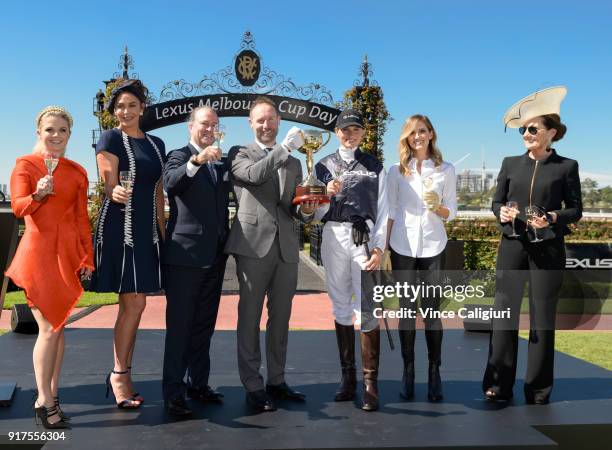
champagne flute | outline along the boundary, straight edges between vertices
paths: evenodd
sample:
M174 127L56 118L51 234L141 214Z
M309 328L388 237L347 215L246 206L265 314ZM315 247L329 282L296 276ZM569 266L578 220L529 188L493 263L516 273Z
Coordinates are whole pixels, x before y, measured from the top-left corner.
M508 208L516 210L518 214L518 202L514 201L508 201L505 206ZM516 213L512 218L512 227L513 233L508 236L511 237L519 237L520 235L516 233L515 227L515 223Z
M425 197L425 194L430 191L433 185L433 179L432 177L422 178L423 193L423 197ZM431 209L431 205L426 201L424 201L425 205L426 205L427 209Z
M541 207L533 205L525 207L525 212L527 216L529 222L537 219L545 215L544 211ZM539 238L537 234L537 229L532 225L534 233L534 239L529 241L533 243L541 242L543 239Z
M216 124L214 128L213 134L215 139L215 146L220 148L221 143L223 143L226 129L224 125L220 124ZM218 160L213 163L216 165L222 165L224 164L222 160Z
M134 181L134 177L133 172L129 171L119 171L119 180L122 187L127 191L131 191ZM131 208L131 193L130 197L125 207L120 210L126 212L130 212L134 209Z
M56 168L59 162L59 158L50 153L46 153L44 156L44 162L49 176L52 176L54 171ZM55 195L55 191L54 193L53 190L48 194L51 195Z
M335 176L334 180L338 188L338 192L334 195L337 197L340 197L344 195L344 194L341 195L340 193L342 189L342 180L346 171L347 171L347 167L343 166L341 166L336 168L335 172Z

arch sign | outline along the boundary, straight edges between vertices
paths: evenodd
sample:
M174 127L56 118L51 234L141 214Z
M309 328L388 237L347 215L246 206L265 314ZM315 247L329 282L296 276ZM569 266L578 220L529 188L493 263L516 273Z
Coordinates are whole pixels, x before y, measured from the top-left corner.
M184 122L192 110L199 106L209 106L215 109L220 117L248 117L251 102L256 98L263 95L270 97L278 106L283 119L327 130L333 131L336 119L340 112L334 105L330 91L321 85L313 83L305 86L298 86L290 79L262 65L261 57L255 48L254 41L251 33L247 31L242 38L241 49L234 58L234 64L223 69L195 83L190 83L183 80L172 81L163 88L159 96L158 102L150 105L146 108L141 123L142 130L148 131L179 123Z
M217 94L183 98L149 106L146 110L141 122L141 127L145 132L173 124L184 122L192 110L199 106L209 106L216 110L219 117L248 117L251 103L260 94ZM268 95L278 105L282 119L309 125L319 128L333 131L335 122L339 112L337 109L320 104L287 97Z

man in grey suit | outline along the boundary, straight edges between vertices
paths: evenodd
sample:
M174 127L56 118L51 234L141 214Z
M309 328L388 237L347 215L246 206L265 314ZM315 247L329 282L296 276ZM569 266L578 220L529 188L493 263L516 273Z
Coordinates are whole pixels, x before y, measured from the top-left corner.
M273 101L265 97L259 97L251 104L249 123L254 133L255 142L246 146L235 146L229 151L230 178L238 206L236 215L225 250L235 256L240 294L237 331L239 375L247 393L247 402L258 411L272 411L276 409L272 398L304 401L305 396L286 385L284 374L288 335L288 325L293 297L296 289L299 254L298 238L294 230L293 218L310 221L317 204L308 203L296 208L291 202L302 179L300 160L288 154L302 146L304 142L300 129L293 126L281 144L275 143L281 118L277 107ZM261 357L259 341L259 327L264 299L267 295L268 315L266 334L267 381L264 389L263 378L259 372Z

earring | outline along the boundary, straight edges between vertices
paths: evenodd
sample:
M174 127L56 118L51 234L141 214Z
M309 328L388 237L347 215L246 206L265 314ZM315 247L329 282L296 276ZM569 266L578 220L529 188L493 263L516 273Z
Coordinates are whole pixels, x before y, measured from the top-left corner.
M143 116L144 114L144 112L140 112L140 116Z

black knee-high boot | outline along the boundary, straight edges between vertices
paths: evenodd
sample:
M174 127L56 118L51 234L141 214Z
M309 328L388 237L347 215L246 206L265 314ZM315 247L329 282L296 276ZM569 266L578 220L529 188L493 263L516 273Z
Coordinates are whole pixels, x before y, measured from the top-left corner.
M401 387L400 395L403 399L408 400L412 399L414 395L414 380L415 376L414 359L414 347L416 331L412 329L405 330L400 328L399 332L401 351L403 362L402 389Z
M335 327L341 365L342 373L341 381L335 394L334 401L338 402L345 401L349 401L354 399L356 392L356 378L355 355L355 331L353 325L347 326L335 322Z
M430 330L426 329L425 333L428 350L429 365L428 374L428 399L432 402L437 402L443 400L442 389L442 383L439 370L439 366L441 365L441 348L443 333L441 329Z

